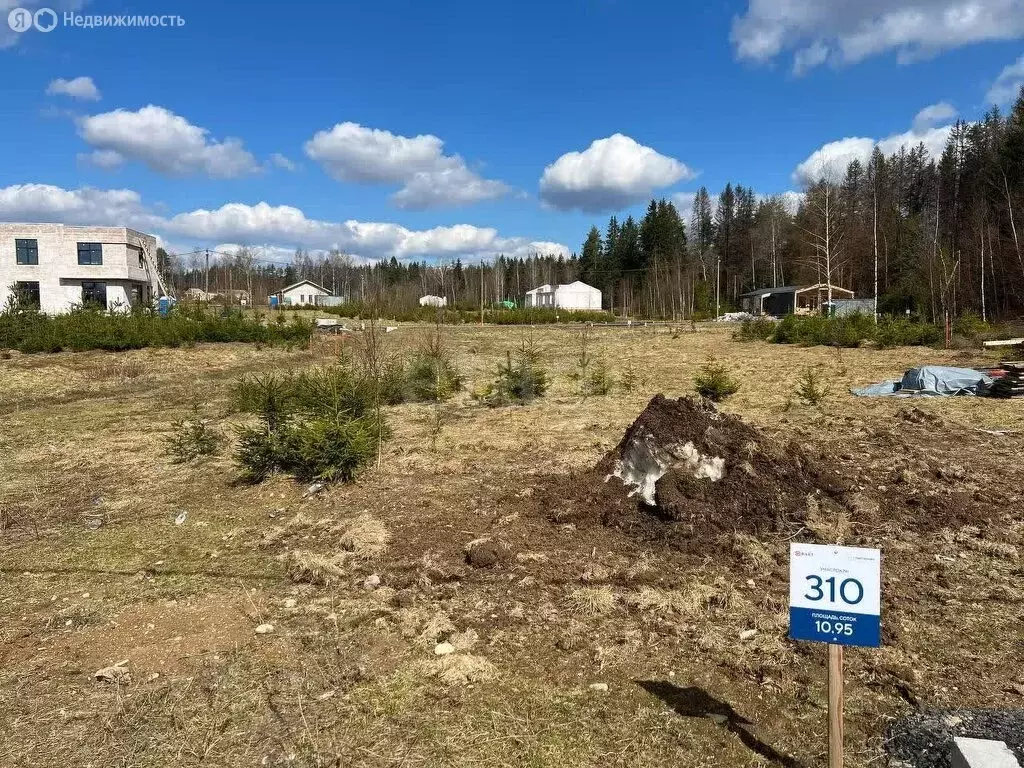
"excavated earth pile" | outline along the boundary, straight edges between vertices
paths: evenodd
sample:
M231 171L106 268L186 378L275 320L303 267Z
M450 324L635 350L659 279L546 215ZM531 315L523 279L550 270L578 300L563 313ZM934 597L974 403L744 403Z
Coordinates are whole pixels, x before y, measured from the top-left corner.
M797 529L808 514L867 518L877 511L877 505L854 491L834 467L808 455L799 444L781 444L735 416L718 411L712 402L697 398L669 399L660 394L654 397L627 431L619 444L602 458L594 468L556 482L557 487L549 490L547 515L553 522L580 524L598 517L603 524L657 537L669 536L695 541L735 532L754 533Z

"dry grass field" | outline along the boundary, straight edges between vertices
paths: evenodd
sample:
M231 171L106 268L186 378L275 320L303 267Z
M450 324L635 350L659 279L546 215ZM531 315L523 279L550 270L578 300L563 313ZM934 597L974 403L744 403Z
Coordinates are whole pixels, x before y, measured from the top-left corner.
M405 405L387 409L394 432L379 463L353 484L306 497L306 487L281 476L255 486L242 484L230 454L174 465L163 446L171 424L197 403L227 436L241 417L229 413L229 386L243 373L308 367L331 361L329 344L305 352L222 344L189 349L12 357L0 364L0 766L558 766L821 766L825 750L825 648L787 640L786 581L789 539L818 539L883 548L883 649L847 652L848 765L884 766L883 735L892 719L926 706L1023 706L1024 403L970 398L922 400L852 398L849 388L896 376L917 363L990 364L980 353L923 349L837 350L734 342L725 328L598 330L590 345L616 378L635 372L633 390L582 399L575 381L578 329L451 328L450 344L470 390L491 380L498 361L531 332L554 381L547 396L528 406L488 409L463 392L445 406ZM864 495L867 512L850 518L807 511L791 531L764 536L728 531L707 546L657 534L658 520L632 530L552 516L566 477L599 461L656 392L675 397L692 393L694 372L712 355L742 382L723 409L839 468ZM807 367L817 367L832 391L819 408L801 404L794 391ZM493 538L506 548L491 568L467 563L467 543ZM407 325L387 338L397 348L416 346L427 329ZM94 680L96 670L126 660L131 679ZM444 640L455 653L435 655Z

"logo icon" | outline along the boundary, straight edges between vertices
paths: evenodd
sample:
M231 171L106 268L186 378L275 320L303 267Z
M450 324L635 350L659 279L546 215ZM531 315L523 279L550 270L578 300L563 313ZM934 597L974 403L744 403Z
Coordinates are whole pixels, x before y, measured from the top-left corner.
M41 32L50 32L56 27L58 22L57 15L51 8L41 8L35 12L33 20L35 28Z
M8 15L8 26L14 31L20 33L28 30L32 25L33 16L31 12L22 8L13 8Z

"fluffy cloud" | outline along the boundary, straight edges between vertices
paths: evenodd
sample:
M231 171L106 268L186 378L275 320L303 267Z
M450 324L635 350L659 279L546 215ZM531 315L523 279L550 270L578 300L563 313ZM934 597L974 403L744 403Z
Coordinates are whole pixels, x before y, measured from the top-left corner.
M1024 56L1020 56L1017 61L1003 68L987 92L986 99L990 104L1005 105L1010 103L1017 98L1021 88L1024 84Z
M70 80L59 78L50 82L46 90L46 95L65 95L78 100L89 101L98 101L102 96L91 77L81 76Z
M342 122L327 131L319 131L305 145L305 154L321 165L329 175L341 182L403 184L402 188L391 197L395 205L402 208L417 209L464 205L499 198L508 192L508 186L499 181L483 179L467 167L461 156L443 154L444 142L434 135L419 135L412 138L393 134L385 130L368 128L354 122Z
M792 190L787 190L779 195L783 205L790 214L795 214L806 197L805 193Z
M853 63L872 56L895 51L901 64L948 49L982 41L1015 39L1024 34L1024 6L1017 0L862 0L858 2L833 2L825 0L749 0L746 12L733 20L731 37L738 58L767 63L786 51L793 51L793 70L799 74L827 61L837 64Z
M390 198L397 207L405 209L422 209L439 207L449 205L465 205L501 197L508 192L508 186L501 181L482 179L463 165L452 168L435 171L418 172L407 182L405 186Z
M119 225L155 233L168 242L257 243L279 248L338 249L370 259L395 257L401 259L446 258L491 258L499 253L520 256L541 252L568 255L569 249L562 244L517 237L503 237L494 229L462 224L413 231L396 223L348 221L334 222L308 218L301 209L289 206L272 206L264 202L255 204L229 203L212 210L200 209L169 216L159 214L144 204L139 194L131 190L63 189L52 185L26 184L0 188L0 221L54 221L72 224Z
M681 180L694 178L697 174L678 160L660 154L650 147L644 146L627 136L617 133L607 138L595 140L584 152L573 151L563 155L546 167L540 180L540 195L545 202L554 207L565 210L576 209L593 213L616 210L647 199L655 189L671 185Z
M910 131L894 134L879 140L863 137L849 137L827 143L815 151L796 167L791 177L796 183L806 185L826 176L841 180L849 163L856 159L864 165L868 162L876 145L885 156L896 153L902 148L911 149L923 143L930 156L936 159L942 154L953 125L934 125L938 122L947 121L956 115L956 110L947 104L941 103L927 107L918 113Z
M91 165L106 170L115 170L122 166L125 160L123 156L117 152L112 150L96 150L90 153L80 153L78 156L79 161L87 165Z
M912 125L913 130L922 134L934 126L946 124L958 116L958 112L953 106L946 102L940 102L921 109L914 118Z
M280 153L273 153L269 159L270 164L275 167L290 172L295 172L297 169L297 165L287 157Z
M94 148L107 153L108 162L113 162L113 152L125 160L138 160L157 172L175 176L204 174L214 178L234 178L255 172L259 169L254 158L238 139L229 138L221 142L209 139L208 130L191 124L184 118L162 107L149 105L135 112L122 109L78 119L78 128L80 136Z

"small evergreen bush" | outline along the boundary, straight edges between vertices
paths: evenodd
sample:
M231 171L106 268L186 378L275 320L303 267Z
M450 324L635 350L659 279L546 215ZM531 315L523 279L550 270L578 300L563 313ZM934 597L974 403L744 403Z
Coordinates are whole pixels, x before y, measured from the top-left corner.
M695 390L703 397L716 402L721 402L737 392L740 386L736 380L730 376L726 368L712 359L700 368L694 379Z
M759 317L752 320L744 320L739 329L734 332L733 339L740 341L764 341L771 338L776 329L777 322L768 318L763 317Z
M104 311L100 309L85 307L60 315L49 315L11 303L0 314L0 349L16 349L24 353L98 350L119 351L149 347L180 347L205 342L241 342L307 346L312 333L312 324L299 318L277 324L266 324L259 318L246 315L234 309L217 315L201 307L174 307L166 317L149 309L141 309L128 313Z
M447 400L463 387L463 381L456 367L446 356L433 354L427 351L421 351L414 354L405 369L404 376L404 387L406 399L415 402L439 402Z
M210 425L208 421L202 418L198 404L193 403L191 417L172 422L171 432L165 440L167 451L172 458L173 463L186 463L202 456L214 456L220 453L225 437Z
M514 358L511 352L506 352L506 361L500 364L495 381L473 396L492 407L516 404L527 404L536 398L544 395L548 386L548 374L540 363L540 355L531 339L522 343Z
M797 396L805 403L812 406L816 406L823 402L830 392L830 387L822 382L816 369L812 367L808 367L801 378L797 391Z

